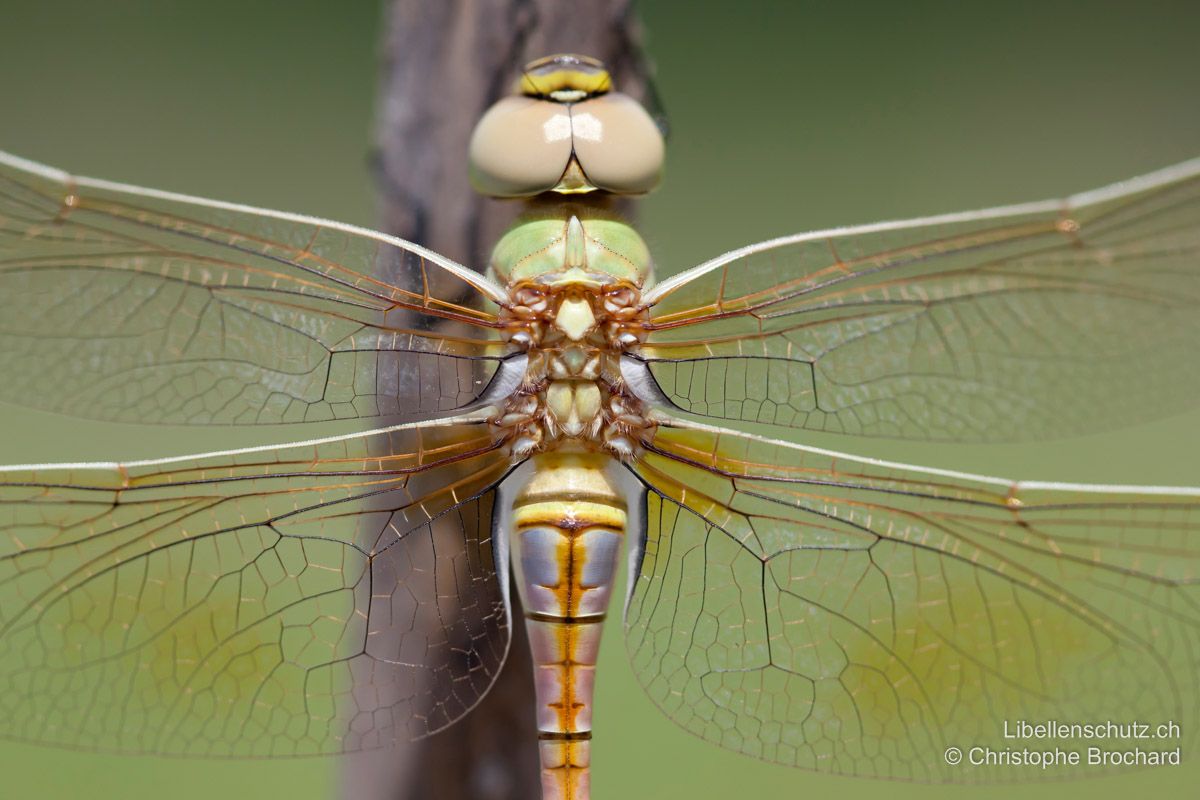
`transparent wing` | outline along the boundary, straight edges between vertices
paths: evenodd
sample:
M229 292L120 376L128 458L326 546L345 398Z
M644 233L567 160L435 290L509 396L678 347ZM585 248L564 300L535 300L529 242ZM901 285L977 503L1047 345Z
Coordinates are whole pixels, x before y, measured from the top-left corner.
M947 766L945 749L1114 746L1194 751L1200 678L1200 490L1024 484L870 461L721 431L660 428L635 472L648 487L648 538L626 617L627 644L636 673L653 700L685 729L722 746L775 762L831 773L935 781L1013 780L1096 773L1101 767ZM1108 721L1178 724L1183 739L1031 742L1004 739L1004 724L1019 721L1093 723Z
M278 423L365 417L425 418L470 407L509 351L495 336L496 319L484 306L502 296L486 279L411 243L347 225L79 178L0 153L0 373L0 400L102 420L167 423Z
M728 420L855 434L934 440L1016 440L1109 428L1169 413L1195 402L1200 385L1200 159L1149 176L1066 199L949 216L805 234L765 242L732 252L669 280L647 294L651 316L646 343L639 352L668 402L691 413Z
M70 465L6 468L0 472L0 736L41 743L124 752L217 756L298 755L359 750L413 740L445 727L467 712L488 690L506 655L510 633L491 551L492 489L509 468L484 424L411 426L292 445L121 465Z

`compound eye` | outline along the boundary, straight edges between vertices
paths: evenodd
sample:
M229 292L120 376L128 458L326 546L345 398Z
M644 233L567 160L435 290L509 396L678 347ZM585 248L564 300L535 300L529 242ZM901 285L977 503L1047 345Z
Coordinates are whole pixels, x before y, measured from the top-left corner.
M660 180L664 159L664 144L661 132L645 109L628 95L613 92L571 105L571 114L574 154L589 183L595 187L615 193L644 193L654 189Z
M500 100L487 111L476 126L469 145L470 179L476 190L485 195L507 197L536 194L556 185L570 161L572 150L572 126L569 106L525 96L512 96Z

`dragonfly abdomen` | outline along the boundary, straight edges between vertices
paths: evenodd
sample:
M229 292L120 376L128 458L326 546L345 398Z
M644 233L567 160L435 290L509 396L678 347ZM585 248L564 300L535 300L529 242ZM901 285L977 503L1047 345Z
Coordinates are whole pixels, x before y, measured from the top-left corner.
M589 793L590 742L594 677L601 631L613 587L627 519L626 501L608 473L614 461L610 456L594 453L551 452L535 456L532 475L514 498L510 540L514 569L526 619L534 667L544 800L586 800Z

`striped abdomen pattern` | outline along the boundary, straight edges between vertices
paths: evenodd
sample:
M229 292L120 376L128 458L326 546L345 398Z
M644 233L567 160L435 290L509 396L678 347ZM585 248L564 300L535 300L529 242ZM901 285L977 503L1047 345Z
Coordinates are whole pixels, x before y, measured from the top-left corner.
M509 540L515 576L526 619L534 666L543 790L544 800L584 800L588 797L593 684L601 630L613 587L627 519L626 499L613 482L609 471L615 460L607 454L555 452L535 456L531 478L514 496Z

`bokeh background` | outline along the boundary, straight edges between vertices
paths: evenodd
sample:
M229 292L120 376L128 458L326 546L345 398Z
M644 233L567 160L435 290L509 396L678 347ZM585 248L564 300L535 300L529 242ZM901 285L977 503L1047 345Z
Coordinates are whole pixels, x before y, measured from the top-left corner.
M823 3L645 2L638 4L672 130L666 184L642 204L643 229L665 274L742 244L800 230L1037 199L1101 185L1200 154L1200 6L1192 2ZM66 0L0 1L0 148L84 174L367 224L374 221L374 185L368 165L381 15L379 3L208 0L191 3ZM1005 787L936 787L820 777L746 759L692 738L657 713L634 681L615 625L605 639L597 698L594 793L597 798L741 798L808 796L999 799L1013 790ZM100 756L0 742L0 797L132 800L332 796L338 764L333 760L222 763ZM1197 485L1200 481L1200 413L1108 434L1022 446L950 447L811 436L810 442L868 455L1028 479ZM6 407L0 408L0 462L129 458L211 449L221 432L101 426ZM1195 792L1200 763L1103 779L1024 787L1028 798L1173 797Z

